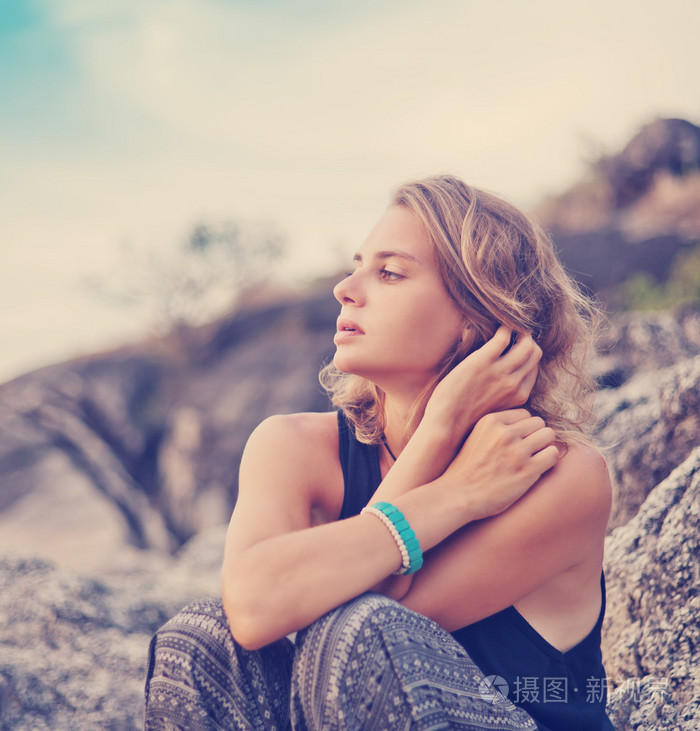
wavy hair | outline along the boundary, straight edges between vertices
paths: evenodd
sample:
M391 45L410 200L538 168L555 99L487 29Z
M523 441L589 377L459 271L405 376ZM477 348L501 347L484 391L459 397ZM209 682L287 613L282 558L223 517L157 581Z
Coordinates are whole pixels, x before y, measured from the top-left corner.
M590 397L596 386L586 369L599 318L596 308L566 273L555 252L551 240L537 223L513 205L488 192L472 187L452 176L436 176L403 184L395 191L391 203L409 209L421 221L433 244L437 263L445 288L464 315L473 336L457 343L415 404L407 429L409 437L422 417L426 403L437 383L458 363L492 336L501 323L518 332L530 332L542 350L538 376L525 408L543 418L562 442L588 441L584 431L591 419ZM385 396L379 387L362 377L341 372L331 363L322 369L319 378L335 406L343 410L361 443L376 444L382 440L385 426L383 405Z

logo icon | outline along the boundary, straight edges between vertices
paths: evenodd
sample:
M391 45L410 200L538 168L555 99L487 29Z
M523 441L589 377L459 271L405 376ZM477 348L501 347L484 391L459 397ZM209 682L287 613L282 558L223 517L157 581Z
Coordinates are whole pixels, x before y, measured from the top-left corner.
M508 703L507 698L509 687L507 682L503 677L496 675L488 675L482 680L479 686L479 692L482 700L493 705L505 705Z

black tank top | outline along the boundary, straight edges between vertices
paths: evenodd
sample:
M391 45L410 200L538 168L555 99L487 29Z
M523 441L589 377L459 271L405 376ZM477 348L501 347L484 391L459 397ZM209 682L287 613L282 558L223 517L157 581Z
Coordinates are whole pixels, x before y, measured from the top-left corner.
M486 675L489 682L517 705L523 708L533 717L541 731L615 731L605 713L607 697L607 683L601 655L601 627L605 610L605 581L601 574L602 603L598 619L593 629L579 644L564 653L555 648L536 631L513 606L451 633ZM357 515L368 502L381 482L378 447L363 444L357 441L342 412L338 412L339 452L345 487L340 519ZM487 700L496 697L485 685L484 696Z

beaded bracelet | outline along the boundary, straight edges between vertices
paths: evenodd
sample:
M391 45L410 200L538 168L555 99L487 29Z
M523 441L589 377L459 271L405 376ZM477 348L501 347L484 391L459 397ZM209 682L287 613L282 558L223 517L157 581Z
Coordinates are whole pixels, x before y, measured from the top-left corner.
M386 502L378 502L363 508L362 513L370 513L380 519L387 527L395 541L402 557L402 567L394 573L399 575L413 573L422 567L423 557L418 540L405 517L394 505Z

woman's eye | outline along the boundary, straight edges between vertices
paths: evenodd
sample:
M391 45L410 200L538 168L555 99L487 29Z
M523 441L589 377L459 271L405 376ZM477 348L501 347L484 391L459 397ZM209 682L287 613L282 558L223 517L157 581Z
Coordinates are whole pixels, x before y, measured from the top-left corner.
M380 272L380 278L391 281L396 281L404 278L404 276L386 269L382 269Z

